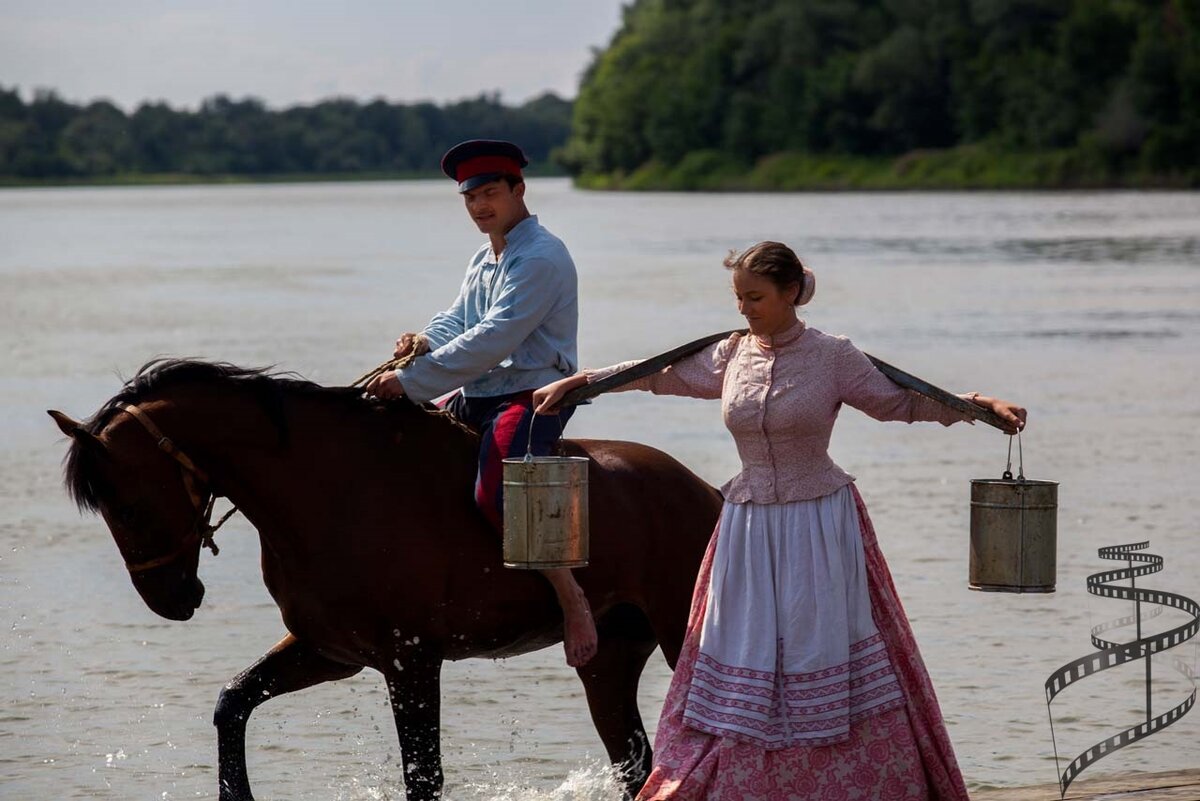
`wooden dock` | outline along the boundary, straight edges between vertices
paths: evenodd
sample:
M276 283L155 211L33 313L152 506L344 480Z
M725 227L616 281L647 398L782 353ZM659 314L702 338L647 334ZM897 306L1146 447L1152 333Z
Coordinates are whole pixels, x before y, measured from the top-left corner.
M1118 777L1081 778L1072 784L1065 797L1067 801L1200 801L1200 768L1159 773L1145 773L1131 772ZM971 794L972 801L1060 801L1059 787L1054 784L1041 785L998 789L975 790Z

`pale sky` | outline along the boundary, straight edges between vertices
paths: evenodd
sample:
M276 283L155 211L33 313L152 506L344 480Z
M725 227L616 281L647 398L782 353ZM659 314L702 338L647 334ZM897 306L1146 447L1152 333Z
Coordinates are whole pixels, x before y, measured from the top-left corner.
M202 99L221 92L236 98L256 96L275 108L343 95L363 100L382 97L395 102L450 101L498 90L506 103L519 103L549 89L568 99L575 96L580 74L590 60L590 48L606 46L619 24L623 0L507 0L485 3L462 0L353 0L321 2L310 0L160 0L0 0L0 87L18 86L27 99L35 88L53 88L71 102L106 98L131 111L142 100L165 100L174 106L195 107Z

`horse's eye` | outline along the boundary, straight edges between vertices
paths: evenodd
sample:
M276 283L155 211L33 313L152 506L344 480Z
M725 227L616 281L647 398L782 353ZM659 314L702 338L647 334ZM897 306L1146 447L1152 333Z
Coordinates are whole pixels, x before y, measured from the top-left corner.
M131 507L125 507L117 511L118 521L123 525L129 527L134 527L140 519L137 510Z

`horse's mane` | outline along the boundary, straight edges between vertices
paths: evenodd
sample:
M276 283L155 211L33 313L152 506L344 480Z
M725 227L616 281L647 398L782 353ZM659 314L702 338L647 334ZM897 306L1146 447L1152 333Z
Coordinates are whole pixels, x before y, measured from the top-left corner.
M442 418L449 428L471 431L447 414L403 400L389 403L364 397L360 388L323 386L305 379L293 372L274 372L272 367L244 368L225 362L213 362L187 358L158 358L145 363L130 380L91 417L80 425L89 434L98 435L120 411L124 404L137 404L162 391L185 384L201 384L233 386L248 390L275 426L282 446L286 446L289 434L284 408L284 398L297 396L319 398L338 404L349 414L373 413L385 406L405 406L433 418ZM105 491L93 448L76 436L72 442L64 461L64 479L68 492L81 510L98 511L101 496Z

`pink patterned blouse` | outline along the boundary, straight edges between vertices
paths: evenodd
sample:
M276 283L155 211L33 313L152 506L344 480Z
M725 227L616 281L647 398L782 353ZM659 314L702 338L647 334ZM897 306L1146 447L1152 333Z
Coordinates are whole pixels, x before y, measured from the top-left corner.
M828 335L799 321L767 342L758 337L735 334L648 377L626 385L619 390L642 389L658 394L722 400L724 422L734 437L742 463L742 471L721 488L727 502L783 503L822 497L852 482L854 478L835 464L827 453L833 425L844 402L881 421L936 421L946 425L969 418L912 391L901 388L885 376L847 338ZM628 362L588 372L589 383L637 363Z

